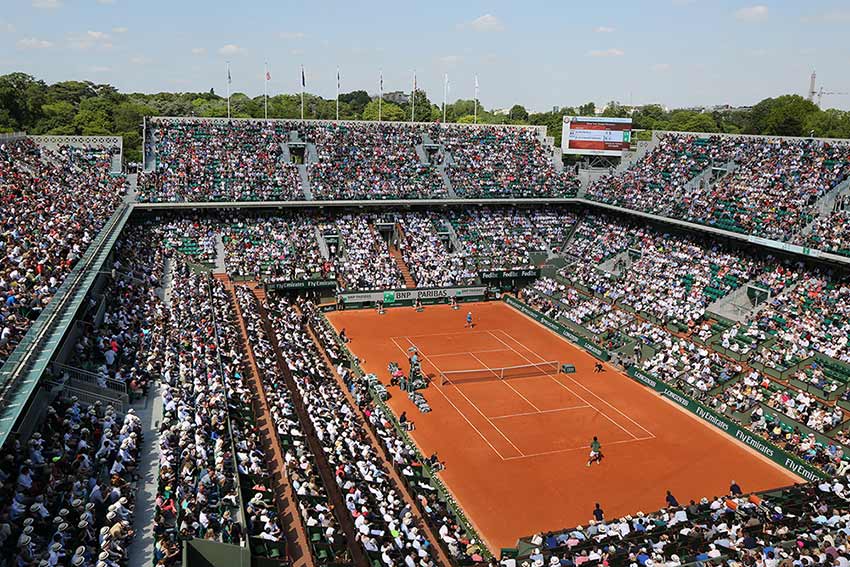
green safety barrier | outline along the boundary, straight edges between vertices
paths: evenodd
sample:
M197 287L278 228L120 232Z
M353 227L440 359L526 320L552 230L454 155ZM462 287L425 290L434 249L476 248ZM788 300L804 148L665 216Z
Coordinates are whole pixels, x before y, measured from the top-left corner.
M537 311L516 299L511 296L503 296L506 303L517 310L533 319L550 329L587 351L595 357L606 362L610 359L610 355L606 350L578 335L564 325Z
M788 453L731 421L651 375L633 367L628 370L628 376L640 383L652 389L686 409L704 421L723 431L791 472L809 481L816 481L828 477L825 473L809 465L797 457ZM505 296L506 303L572 342L583 348L600 360L608 360L608 355L606 351L578 336L562 325L512 297Z
M639 369L633 367L628 370L628 375L636 381L652 389L686 409L704 421L723 431L793 473L809 481L814 482L827 477L825 473L809 465L797 457L788 453L762 438L739 426L733 422L704 405L692 399L683 393L651 375Z

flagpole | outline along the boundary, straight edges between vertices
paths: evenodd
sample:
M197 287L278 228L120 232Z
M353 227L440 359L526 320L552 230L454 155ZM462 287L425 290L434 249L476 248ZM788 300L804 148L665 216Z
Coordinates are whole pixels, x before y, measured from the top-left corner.
M229 121L231 117L230 95L231 77L230 68L230 64L228 60L227 65L227 117Z
M443 111L443 123L447 122L446 121L447 94L448 78L447 72L444 76L444 88Z
M475 81L474 104L474 123L477 124L477 106L478 92L479 88L478 79L477 75L475 75Z
M378 121L381 122L382 118L382 108L383 86L383 82L382 71L379 71L379 102Z
M340 83L340 77L339 68L337 68L337 78L336 101L336 120L339 121L339 105Z
M302 64L301 69L301 81L302 85L301 96L301 120L304 121L304 101L305 79L304 68Z
M264 84L264 116L267 121L268 118L268 65L266 61L265 65Z
M415 101L416 85L417 87L416 80L416 73L414 69L414 75L412 98L412 105L411 122L414 122L415 116Z

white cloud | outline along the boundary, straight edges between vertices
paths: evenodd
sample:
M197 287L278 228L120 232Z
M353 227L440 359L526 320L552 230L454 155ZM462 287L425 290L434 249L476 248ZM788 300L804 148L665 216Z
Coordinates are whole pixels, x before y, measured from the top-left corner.
M130 63L137 65L146 65L152 63L152 59L149 58L145 56L135 56L130 59Z
M765 20L768 16L769 8L765 5L760 4L741 8L735 12L735 20L746 22L756 22Z
M89 50L95 48L103 50L111 49L113 46L110 35L101 31L89 30L84 33L78 34L69 34L68 39L70 47L79 50Z
M207 52L206 48L200 47L196 47L191 49L191 51L192 55L201 56L206 54Z
M468 27L477 32L499 32L504 31L505 27L501 20L492 14L485 14L466 24L460 27Z
M462 57L458 55L448 55L438 58L438 61L444 65L448 65L451 66L456 65L462 61Z
M219 54L227 56L238 55L244 53L245 49L237 45L233 44L226 44L218 50Z
M656 63L651 66L651 70L658 72L666 72L670 70L672 66L668 63Z
M595 28L594 27L594 32L597 33L613 33L615 30L615 28L606 26L599 26Z
M13 24L5 22L0 21L0 33L14 33L15 31L15 27Z
M16 47L20 50L45 49L49 48L53 46L52 42L46 40L42 40L35 38L26 38L20 40L16 43Z
M299 40L303 39L307 37L304 32L280 32L279 35L280 39L287 40Z
M126 33L129 31L127 27L116 27L112 28L112 33L121 34Z
M53 9L58 8L62 6L62 0L32 0L32 5L34 8L45 9Z
M109 72L112 70L110 67L102 66L93 66L89 68L90 73L91 72L98 73L104 73Z
M587 53L588 56L595 57L619 57L625 55L625 53L623 50L615 48L612 48L604 50L592 50Z

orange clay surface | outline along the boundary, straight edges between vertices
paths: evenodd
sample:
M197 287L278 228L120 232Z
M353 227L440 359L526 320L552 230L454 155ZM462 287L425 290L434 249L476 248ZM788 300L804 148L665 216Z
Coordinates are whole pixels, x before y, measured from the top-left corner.
M394 360L407 372L407 350L413 345L419 348L423 372L435 379L423 393L434 411L423 415L397 387L390 388L389 405L398 416L403 410L416 425L412 435L424 455L436 452L447 467L440 475L492 551L515 545L518 538L541 531L556 530L588 522L595 502L600 503L608 519L640 511L654 511L664 506L666 490L671 490L680 503L726 493L733 479L747 492L789 485L800 480L727 436L608 366L603 373L593 373L595 358L503 303L463 304L455 311L446 305L426 307L420 314L409 308L394 308L379 316L374 310L340 311L328 315L337 332L344 328L365 371L374 373L388 385L387 363ZM439 371L497 368L555 360L574 364L577 373L440 385ZM586 466L592 436L598 436L605 459L601 465ZM473 312L474 328L464 328L467 311Z

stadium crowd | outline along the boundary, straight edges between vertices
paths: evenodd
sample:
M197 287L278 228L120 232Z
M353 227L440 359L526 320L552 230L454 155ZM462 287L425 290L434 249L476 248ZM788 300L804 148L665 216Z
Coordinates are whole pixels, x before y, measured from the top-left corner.
M447 193L440 175L431 164L421 163L415 148L422 142L416 126L390 123L355 124L349 123L327 123L321 124L305 123L298 127L302 139L315 143L318 154L318 162L309 164L308 168L313 196L318 199L389 199L445 198Z
M273 216L238 218L227 220L220 225L220 232L225 250L225 265L228 273L240 277L250 277L256 280L293 280L334 277L333 265L322 256L317 238L315 224L307 217L288 214L278 214Z
M336 481L342 491L346 508L354 522L358 541L368 555L379 559L386 565L403 562L407 556L412 556L418 565L426 566L433 565L432 544L417 525L399 489L392 480L366 434L364 427L304 326L308 318L286 299L280 298L269 303L270 320L277 343L286 361L315 432L335 473Z
M640 512L615 518L595 518L585 525L561 531L537 533L525 542L530 550L522 559L522 565L576 566L581 565L632 565L644 567L677 567L687 564L724 564L736 566L785 566L844 565L850 561L850 541L848 535L850 517L847 513L849 479L841 475L831 481L827 480L760 495L745 494L733 479L727 494L671 505L649 514Z
M319 226L323 232L329 231L339 235L340 247L331 246L330 252L336 272L344 287L352 289L401 288L404 284L403 276L397 264L389 253L388 244L374 226L376 219L373 215L362 214L358 215L344 214L325 224Z
M449 248L450 244L441 238L438 227L442 222L441 217L434 213L403 213L397 220L401 233L401 240L399 246L406 264L410 269L412 276L418 287L439 287L457 285L468 285L474 283L477 275L470 267L467 261L467 256L464 252L451 253Z
M0 366L4 362L61 285L121 201L124 190L124 178L110 176L111 149L64 146L51 150L38 146L29 138L0 143L0 272Z
M806 241L799 232L816 217L815 203L846 179L850 173L850 145L809 139L709 136L669 133L663 135L653 149L623 171L600 178L588 188L586 197L604 202L714 226L736 232L746 233L783 241ZM833 240L837 235L840 239L841 215L817 221L814 238L831 239L831 248L841 250L846 244Z
M544 147L534 130L503 126L464 127L460 126L442 125L429 128L430 137L434 143L440 144L451 156L447 171L457 196L476 198L501 197L566 197L575 196L579 186L578 178L565 171L559 172L553 167L551 152Z
M189 121L166 118L150 120L149 135L153 138L152 147L155 163L152 170L139 173L139 201L156 202L294 200L303 200L304 196L296 165L284 161L283 143L289 140L289 126L283 122L243 121L228 122L204 120Z

